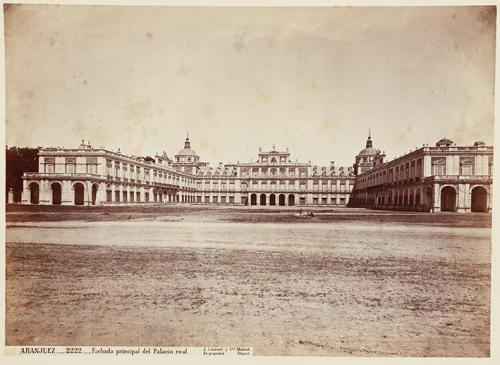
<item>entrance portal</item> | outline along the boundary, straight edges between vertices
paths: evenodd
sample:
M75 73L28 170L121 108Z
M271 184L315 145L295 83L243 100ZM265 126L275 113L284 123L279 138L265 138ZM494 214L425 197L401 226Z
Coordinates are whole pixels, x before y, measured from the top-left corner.
M456 210L456 189L451 186L445 186L441 191L441 211L455 212Z
M257 198L256 194L251 194L251 205L256 205L257 203Z
M276 204L276 198L275 194L271 194L270 197L270 204L271 206L275 206Z
M260 197L260 205L265 206L266 204L266 196L265 194L261 194Z
M487 191L484 187L480 186L477 186L472 189L471 196L471 211L474 212L487 212L488 210L488 201Z
M279 197L279 205L281 206L285 206L285 196L284 194L280 194Z
M55 205L60 205L61 203L61 185L58 183L53 183L51 184L52 194L52 204Z
M74 191L74 199L75 205L84 205L84 187L82 183L77 183L73 185Z
M29 184L30 192L30 204L39 204L39 187L38 183L33 182Z

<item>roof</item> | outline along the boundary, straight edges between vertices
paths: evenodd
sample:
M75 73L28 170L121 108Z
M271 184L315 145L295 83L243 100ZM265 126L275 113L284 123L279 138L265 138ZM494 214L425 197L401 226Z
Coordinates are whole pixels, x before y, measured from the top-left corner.
M190 148L183 148L183 149L179 151L177 155L188 156L197 156L196 152Z
M439 140L436 144L436 146L448 146L453 144L455 143L451 140L446 138L443 138Z
M372 147L370 147L368 148L362 149L358 154L358 156L377 155L376 154L380 152L380 151Z

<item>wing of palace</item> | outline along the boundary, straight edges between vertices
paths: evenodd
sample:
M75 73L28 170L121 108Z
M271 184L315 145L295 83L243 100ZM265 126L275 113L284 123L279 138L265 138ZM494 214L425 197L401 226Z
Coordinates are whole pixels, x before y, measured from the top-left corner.
M374 148L370 135L365 146L356 156L354 166L337 168L332 161L329 166L316 166L308 162L291 161L289 150L279 151L274 148L268 151L259 150L256 162L219 164L215 166L202 162L186 137L183 149L171 159L164 153L153 158L129 156L101 148L95 148L84 142L76 149L54 148L42 148L39 152L39 171L24 173L21 204L75 205L173 204L276 206L365 207L369 208L417 211L490 211L492 203L492 179L493 147L477 142L470 146L456 146L450 139L442 139L433 146L425 146L388 162L384 162L385 154Z

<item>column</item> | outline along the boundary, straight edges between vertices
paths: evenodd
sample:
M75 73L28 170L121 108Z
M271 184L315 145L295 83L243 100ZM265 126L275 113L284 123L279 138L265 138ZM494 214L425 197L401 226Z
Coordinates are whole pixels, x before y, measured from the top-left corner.
M21 195L21 204L28 204L29 200L30 192L28 188L26 180L23 180L23 189Z
M441 199L440 185L437 183L434 184L433 203L433 212L440 212L441 210L441 209L440 205Z
M47 180L41 180L39 186L39 204L42 205L47 205L51 203L51 190L49 186L49 181Z
M73 205L74 203L74 192L73 190L71 181L67 180L63 180L65 181L62 181L61 190L61 205Z
M103 205L106 201L106 184L104 183L100 183L99 186L96 196L96 201L95 205Z

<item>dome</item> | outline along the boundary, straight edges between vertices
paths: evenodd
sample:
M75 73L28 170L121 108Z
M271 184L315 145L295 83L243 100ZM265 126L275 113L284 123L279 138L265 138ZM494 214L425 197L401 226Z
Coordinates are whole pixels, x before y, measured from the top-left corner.
M195 151L191 149L190 144L189 137L187 137L185 141L185 144L183 149L179 151L177 155L175 156L196 156L197 158L197 155Z
M197 154L190 148L185 148L181 150L180 150L177 155L181 156L197 156Z
M358 155L359 156L368 156L375 155L378 153L380 153L380 151L373 147L373 142L371 138L371 132L370 132L367 140L365 148L360 151Z
M375 155L380 151L372 147L370 147L368 148L363 149L359 152L358 156L362 156Z
M454 142L452 140L445 138L441 139L436 143L436 146L440 147L447 146L451 146Z

